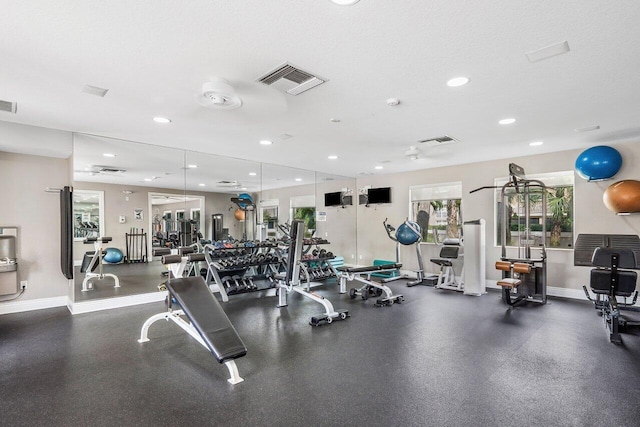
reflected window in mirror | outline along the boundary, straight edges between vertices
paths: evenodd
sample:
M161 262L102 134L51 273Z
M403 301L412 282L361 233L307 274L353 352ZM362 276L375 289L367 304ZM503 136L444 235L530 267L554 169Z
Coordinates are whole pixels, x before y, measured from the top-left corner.
M74 240L81 241L88 237L98 237L104 235L104 191L80 190L73 191L73 199L74 205L73 209L74 221Z
M265 200L260 202L259 217L260 222L264 228L266 238L277 238L278 218L278 206L279 202L278 198L273 200Z
M312 237L316 228L316 219L315 196L311 195L312 196L300 196L291 198L291 220L300 219L304 221L305 225L305 237Z

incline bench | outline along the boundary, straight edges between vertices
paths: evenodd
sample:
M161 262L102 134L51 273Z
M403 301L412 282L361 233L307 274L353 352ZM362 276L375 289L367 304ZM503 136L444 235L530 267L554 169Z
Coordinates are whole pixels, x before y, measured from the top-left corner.
M147 320L142 327L139 343L148 342L148 328L158 320L170 320L175 323L213 354L218 362L226 365L230 374L229 383L234 384L244 381L239 375L235 360L246 355L247 349L220 304L211 292L201 276L183 278L179 277L167 280L165 284L168 292L168 311L154 315ZM183 266L186 262L193 262L199 260L202 254L189 254L185 256L179 255L166 255L162 257L162 263L166 265L175 264ZM173 310L172 303L174 299L181 309ZM181 316L185 316L190 322L185 321Z

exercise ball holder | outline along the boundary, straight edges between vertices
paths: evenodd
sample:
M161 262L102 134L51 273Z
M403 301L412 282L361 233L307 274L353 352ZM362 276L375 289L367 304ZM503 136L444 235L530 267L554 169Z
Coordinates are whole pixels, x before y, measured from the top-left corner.
M254 240L256 235L257 223L256 206L252 199L250 195L246 193L242 193L237 197L232 197L231 202L235 203L238 207L244 214L244 228L242 238L242 240ZM250 239L248 239L248 228L247 213L250 212L253 214L253 221L252 234Z
M383 223L384 226L389 238L397 243L396 254L398 262L400 262L399 253L399 245L404 245L406 246L415 245L419 269L415 271L417 279L406 283L409 288L410 287L422 284L429 284L425 282L423 259L420 245L422 238L421 230L418 224L407 219L397 229L387 224L387 219L385 219ZM414 234L416 237L414 241L406 240L405 236L408 236L407 231ZM406 276L398 276L398 278L409 278ZM391 233L395 230L395 235Z

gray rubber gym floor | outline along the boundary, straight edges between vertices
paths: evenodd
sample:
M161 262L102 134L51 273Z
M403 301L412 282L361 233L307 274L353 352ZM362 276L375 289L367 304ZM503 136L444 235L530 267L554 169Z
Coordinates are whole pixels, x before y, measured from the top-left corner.
M156 426L160 425L209 426L569 426L640 426L640 332L624 334L624 347L609 343L602 322L590 304L554 299L545 306L526 306L508 311L495 291L478 298L425 287L408 288L397 282L392 288L406 296L405 304L376 308L371 301L353 300L338 294L336 285L317 292L330 298L336 308L349 308L352 318L315 328L308 325L309 317L321 311L319 305L298 295L290 295L288 308L276 309L276 297L256 294L236 295L223 306L248 348L248 355L236 361L244 382L234 386L227 383L227 369L173 323L157 322L150 330L151 341L141 345L137 341L144 320L165 308L159 303L73 316L64 308L0 316L0 424L7 426Z

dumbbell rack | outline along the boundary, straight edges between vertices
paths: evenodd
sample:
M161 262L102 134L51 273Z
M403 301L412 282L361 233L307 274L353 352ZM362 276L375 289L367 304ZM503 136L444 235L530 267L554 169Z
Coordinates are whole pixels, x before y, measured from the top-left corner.
M212 291L220 293L223 301L227 303L229 295L260 291L275 288L274 276L279 272L282 266L282 258L277 250L277 244L273 242L257 242L245 247L241 244L234 247L218 247L208 244L204 249L207 266L206 283L211 287Z
M338 279L338 272L330 262L335 256L331 253L323 249L319 249L320 245L326 245L331 243L327 240L319 238L303 239L302 259L299 261L303 264L300 273L300 283L307 283L309 288L312 282L322 282L330 278Z

